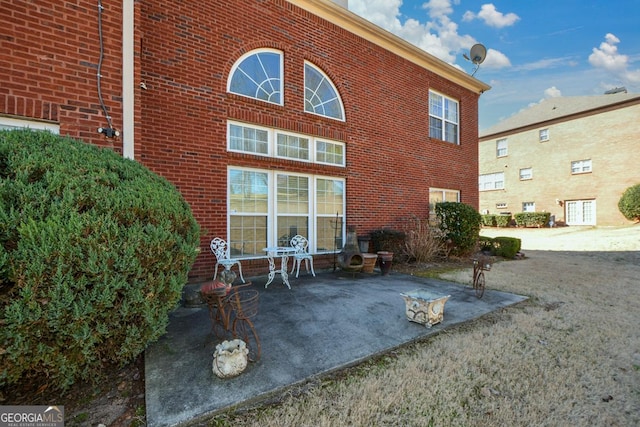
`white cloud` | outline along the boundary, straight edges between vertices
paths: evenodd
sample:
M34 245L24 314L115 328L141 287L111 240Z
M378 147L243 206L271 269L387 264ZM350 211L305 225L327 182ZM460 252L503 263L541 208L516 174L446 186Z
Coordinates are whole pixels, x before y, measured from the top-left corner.
M459 4L460 0L429 0L421 6L428 12L429 21L421 22L415 19L408 19L402 24L400 9L403 0L349 0L348 5L350 10L366 19L450 64L454 64L461 54L467 52L471 46L478 42L470 35L459 34L458 24L452 21L448 16L453 13L453 6ZM511 65L509 59L499 51L490 50L485 61L486 67L499 68Z
M614 76L620 79L624 82L636 83L640 83L640 69L632 70L629 69L629 56L619 53L617 45L620 41L615 35L608 33L605 37L605 41L600 44L599 48L593 48L592 53L589 57L589 62L593 67L603 69L609 72Z
M468 11L463 15L463 21L470 21L477 18L483 21L488 26L496 28L501 28L514 25L521 18L514 13L510 13L504 14L498 11L492 3L481 5L481 10L476 14L472 12Z
M562 96L561 91L554 86L547 88L544 92L544 98L546 99L550 98L561 97Z

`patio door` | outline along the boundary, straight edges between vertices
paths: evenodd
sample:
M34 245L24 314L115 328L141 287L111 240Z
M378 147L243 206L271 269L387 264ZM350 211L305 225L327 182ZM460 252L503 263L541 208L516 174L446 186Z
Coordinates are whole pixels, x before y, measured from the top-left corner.
M566 221L567 225L596 225L596 200L579 200L575 201L566 201Z

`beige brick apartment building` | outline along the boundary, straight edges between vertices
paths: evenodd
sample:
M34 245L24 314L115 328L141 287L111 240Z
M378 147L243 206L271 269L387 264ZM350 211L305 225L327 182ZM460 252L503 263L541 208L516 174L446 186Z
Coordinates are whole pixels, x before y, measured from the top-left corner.
M550 212L558 223L570 225L619 225L628 223L616 206L625 189L640 182L640 168L638 164L640 145L640 95L621 92L599 96L563 97L548 99L511 117L480 133L479 153L480 173L479 182L480 212L512 214L525 211Z

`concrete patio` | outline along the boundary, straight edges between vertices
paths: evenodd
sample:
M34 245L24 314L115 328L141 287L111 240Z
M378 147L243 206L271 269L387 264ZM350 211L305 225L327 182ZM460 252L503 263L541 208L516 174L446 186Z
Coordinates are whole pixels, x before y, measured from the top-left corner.
M184 305L172 312L166 335L146 350L145 361L147 426L154 427L182 425L239 406L255 403L285 392L290 387L303 384L313 378L355 365L363 361L459 324L475 319L493 311L526 300L522 296L491 290L490 278L483 299L477 299L472 288L459 284L395 273L382 277L378 271L372 274L348 274L339 272L320 272L315 278L302 272L298 279L290 276L291 290L284 286L279 275L265 290L266 277L252 278L252 288L259 290L259 311L254 323L262 343L262 357L257 363L251 363L241 375L228 379L220 379L212 373L213 352L218 341L212 333L207 306L188 307ZM400 293L419 289L450 297L445 306L443 322L430 328L408 321L405 315L405 303Z

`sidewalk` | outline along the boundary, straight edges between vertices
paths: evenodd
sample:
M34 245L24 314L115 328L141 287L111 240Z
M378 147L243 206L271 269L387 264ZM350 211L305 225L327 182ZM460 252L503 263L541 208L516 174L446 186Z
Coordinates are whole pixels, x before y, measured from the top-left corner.
M262 356L258 362L250 364L240 376L229 379L220 379L211 372L216 340L212 333L206 305L193 308L181 307L172 313L166 335L145 351L146 404L147 426L152 427L181 425L238 406L251 404L285 392L289 388L325 374L355 365L367 359L510 305L523 301L525 297L491 290L489 283L482 299L477 299L470 286L394 273L384 277L378 273L355 275L338 272L323 272L314 277L302 273L299 279L290 276L291 290L283 286L279 276L265 289L265 278L253 278L253 287L260 291L260 308L254 323L261 340ZM408 321L405 315L405 303L399 293L422 289L438 294L451 296L445 306L443 322L430 328Z

